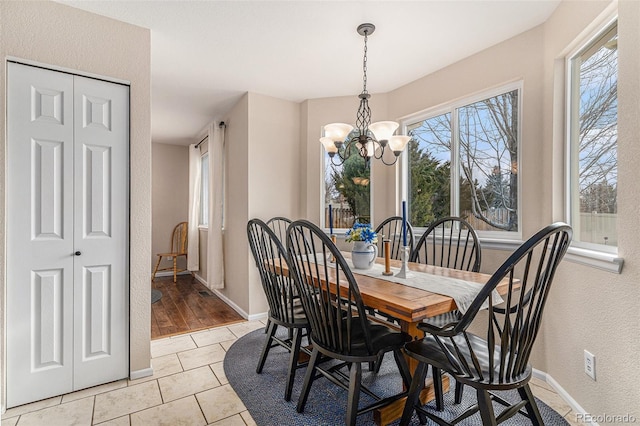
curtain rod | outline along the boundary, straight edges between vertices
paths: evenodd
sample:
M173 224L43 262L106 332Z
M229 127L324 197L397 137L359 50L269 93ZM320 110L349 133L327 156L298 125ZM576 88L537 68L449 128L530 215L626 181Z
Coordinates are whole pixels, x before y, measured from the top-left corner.
M200 148L199 147L204 141L208 139L208 135L207 134L197 145L196 143L196 148ZM226 123L223 121L222 120L219 124L219 128L226 128Z

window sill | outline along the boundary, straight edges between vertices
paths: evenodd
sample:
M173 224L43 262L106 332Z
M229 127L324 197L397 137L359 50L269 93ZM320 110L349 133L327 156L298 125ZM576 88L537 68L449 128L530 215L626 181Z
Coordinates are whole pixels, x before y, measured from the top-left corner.
M208 225L200 225L199 224L198 229L204 231L208 231Z
M609 272L619 274L621 273L624 261L623 258L617 256L617 254L575 247L569 247L564 259L570 262L584 265L603 270ZM495 250L514 251L518 246L522 244L522 241L514 240L481 239L482 249Z
M620 274L623 266L624 260L616 254L574 247L569 247L568 251L565 257L568 261L589 266L613 273Z

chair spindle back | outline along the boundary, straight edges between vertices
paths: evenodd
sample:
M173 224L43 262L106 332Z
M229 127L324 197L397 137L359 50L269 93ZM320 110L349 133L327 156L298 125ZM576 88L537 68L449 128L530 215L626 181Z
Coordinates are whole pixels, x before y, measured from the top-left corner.
M287 243L291 266L299 295L311 327L311 337L314 344L333 352L348 355L356 344L362 345L363 339L369 353L373 355L369 325L359 289L351 271L340 251L321 229L307 220L297 220L290 225L287 235ZM357 328L363 331L363 336L357 336L357 340L352 340L351 330ZM332 290L332 282L341 284ZM332 257L335 261L331 262Z
M273 231L279 239L283 246L286 247L286 234L288 226L293 222L289 219L284 217L273 217L266 222L267 224Z
M458 357L445 350L450 361L454 358L458 361L459 373L483 382L492 383L503 383L516 381L520 378L528 375L528 361L540 327L543 312L557 267L569 247L572 235L571 227L563 223L555 223L541 230L519 247L492 276L458 323L452 330L453 334L463 333L459 336L450 338L456 350L469 351L471 362L465 362L465 357ZM488 353L477 353L471 346L465 330L474 318L485 300L489 302L486 336L482 336L488 343L484 349ZM508 281L508 293L503 297L504 303L497 306L490 293L505 277ZM483 371L477 367L479 357L489 360L489 371Z
M293 280L282 271L288 267L288 255L283 245L278 237L266 223L259 219L251 219L247 225L248 241L260 275L261 281L269 306L271 316L284 323L294 323L294 297L296 293Z
M481 251L479 239L476 232L468 222L458 217L447 217L436 221L429 226L416 245L411 258L412 262L476 272L480 271L481 257Z
M375 230L378 235L378 250L379 256L384 256L383 247L383 240L390 240L390 258L392 259L401 260L400 256L402 251L401 249L403 245L402 224L402 217L398 216L392 216L383 221ZM410 255L413 249L414 233L411 224L407 220L407 244L410 248Z

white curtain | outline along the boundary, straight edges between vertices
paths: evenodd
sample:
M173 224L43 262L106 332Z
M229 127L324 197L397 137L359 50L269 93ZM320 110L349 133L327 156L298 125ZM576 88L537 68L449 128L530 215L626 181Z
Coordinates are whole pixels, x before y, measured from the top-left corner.
M224 125L221 127L218 123L214 122L209 127L209 183L210 187L209 208L208 247L207 275L207 284L210 289L219 289L224 288L224 262L223 229L224 191L224 140L225 136Z
M189 206L188 229L187 270L194 272L199 270L199 231L198 227L199 223L201 176L201 161L200 150L195 144L189 145Z

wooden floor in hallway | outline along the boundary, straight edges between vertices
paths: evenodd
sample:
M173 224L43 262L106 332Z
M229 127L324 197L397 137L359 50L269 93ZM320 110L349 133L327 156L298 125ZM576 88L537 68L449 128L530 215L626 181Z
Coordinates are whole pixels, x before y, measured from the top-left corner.
M243 317L197 280L188 275L179 275L175 284L172 277L158 277L152 283L152 288L162 291L162 296L160 300L152 304L151 321L151 338L156 339L233 323L245 320Z

